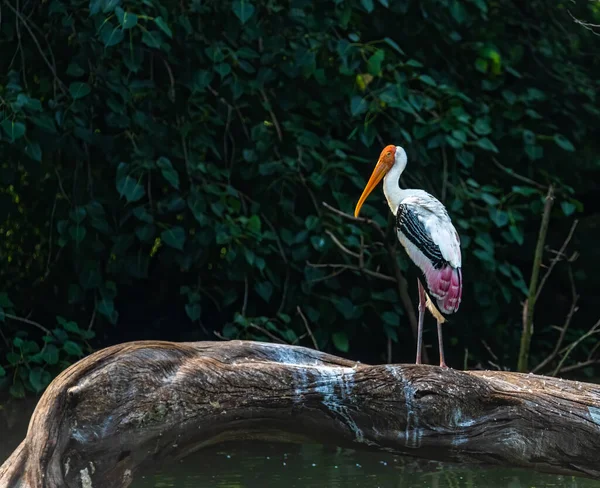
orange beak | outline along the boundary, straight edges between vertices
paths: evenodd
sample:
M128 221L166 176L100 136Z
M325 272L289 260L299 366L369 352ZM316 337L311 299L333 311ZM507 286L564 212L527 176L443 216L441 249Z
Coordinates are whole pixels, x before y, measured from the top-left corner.
M369 195L391 168L393 164L393 158L381 156L379 159L369 180L356 206L354 214L355 218L359 216L360 209Z

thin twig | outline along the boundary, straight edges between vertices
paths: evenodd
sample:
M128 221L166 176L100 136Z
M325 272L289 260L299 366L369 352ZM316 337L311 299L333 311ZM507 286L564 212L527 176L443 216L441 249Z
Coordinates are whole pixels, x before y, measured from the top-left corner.
M53 236L54 218L57 202L58 196L56 193L51 213L50 222L49 240L48 257L46 265L46 273L50 272L49 271L50 263L52 252Z
M158 55L161 59L167 71L169 78L170 82L170 86L168 92L168 97L171 102L175 102L175 78L174 78L172 70L168 62L162 55L158 54Z
M59 188L61 193L71 206L71 201L67 194L66 193L63 186L61 177L59 172L57 168L55 168L55 173L57 177L58 185L59 183Z
M253 323L249 323L249 327L251 327L261 332L266 335L273 340L281 344L287 344L289 343L281 339L262 327L259 326Z
M441 200L445 204L448 179L448 164L446 151L444 146L441 147L443 166L443 172L442 176L443 178L442 183Z
M600 333L600 320L595 323L589 331L583 335L578 339L572 343L563 356L555 369L551 375L556 376L561 369L563 364L574 349L578 345L589 337L595 334Z
M557 262L561 260L578 224L578 220L575 220L572 225L568 234L563 244L556 255L551 261L550 265L547 270L545 274L541 280L536 293L535 300L537 301L540 295L542 289L545 283L549 277Z
M220 95L218 91L213 88L210 85L206 87L213 95L217 97L219 101L228 107L233 107L237 112L245 134L248 140L252 140L250 134L243 119L242 115L240 111L237 107L232 106L224 97Z
M387 281L396 282L396 278L394 277L373 271L366 268L360 268L356 266L345 264L337 264L333 263L321 264L314 264L307 261L306 264L311 267L316 268L331 268L335 269L340 268L359 272L363 272L371 276Z
M22 44L21 32L19 24L19 20L17 16L15 19L15 25L18 41L18 46L20 53L21 62L23 77L22 76L26 90L28 90L27 79L25 65L25 59L24 52ZM16 10L19 11L19 0L16 0Z
M264 104L265 102L265 107L269 113L272 121L275 127L279 141L281 142L283 139L282 131L278 121L273 111L269 100L264 89L261 89L260 92L263 98Z
M352 221L366 223L371 225L377 230L381 237L385 239L386 235L382 228L374 221L370 219L362 217L355 217L336 208L332 206L325 202L321 202L323 206L332 212L342 217Z
M364 237L362 233L360 236L360 244L359 263L359 267L362 268L364 267Z
M244 294L243 303L242 307L241 314L244 318L246 316L246 312L248 300L249 288L248 279L247 275L245 275L244 280Z
M360 255L350 250L342 244L332 232L328 230L324 231L333 241L337 246L339 248L345 253L360 260Z
M296 345L302 341L308 335L309 334L305 333L296 338L291 344L292 345Z
M600 359L591 359L581 362L561 368L558 372L558 374L562 374L567 373L597 364L600 364Z
M296 146L297 154L297 170L302 184L305 188L310 197L316 212L320 218L322 214L321 209L313 192L308 184L304 175L302 171L303 161L303 150L302 146L298 145Z
M348 269L344 268L340 268L335 271L323 277L310 280L306 281L309 283L317 283L322 281L326 281L332 278L341 274Z
M36 322L29 319L17 316L7 313L5 313L5 317L12 320L28 324L36 327L44 332L48 335L52 335L51 331L42 325Z
M313 345L316 350L320 350L319 349L317 342L309 325L308 321L306 317L299 306L297 306L297 311L303 321L308 334L310 337L312 341Z
M497 167L502 170L507 174L513 177L518 180L536 187L539 189L545 189L547 187L531 179L521 175L515 172L511 169L501 164L496 158L492 157L492 160Z
M482 343L486 349L496 362L497 360L498 362L498 357L493 351L490 347L485 340L481 340Z
M92 328L94 324L96 315L96 311L97 299L95 295L94 298L94 305L93 312L87 329L89 332Z
M232 339L227 338L223 336L223 335L216 331L213 331L213 334L218 338L225 341L231 341Z
M29 33L37 47L40 54L56 80L60 89L65 96L67 95L66 89L63 83L58 76L54 67L50 62L44 53L38 40L30 26L28 21L7 1L9 0L4 0L4 4L19 18Z
M572 301L571 306L564 323L560 330L560 334L555 345L555 347L551 354L547 357L532 370L533 373L540 371L554 360L559 353L567 331L570 325L575 312L578 310L578 302L579 296L577 295L575 285L571 268L569 266L568 273L571 285Z
M550 184L547 194L535 251L532 272L530 282L528 297L526 301L526 313L524 319L518 362L518 372L527 372L531 338L533 334L533 321L537 292L537 287L540 267L550 218L550 214L554 199L554 187Z
M286 265L286 274L283 287L282 294L279 307L278 308L277 313L278 315L282 313L285 307L286 300L288 291L290 276L290 271L289 266Z
M396 249L388 243L386 234L382 228L373 220L361 217L355 217L340 210L322 201L323 206L332 212L348 220L356 222L362 222L371 225L380 235L388 253L395 276L394 280L397 284L398 292L404 308L408 316L414 338L416 339L418 326L417 319L408 291L408 284L396 260ZM422 349L422 359L426 364L428 361L428 355L425 348ZM361 270L368 274L374 273L364 268ZM393 277L382 275L388 280Z

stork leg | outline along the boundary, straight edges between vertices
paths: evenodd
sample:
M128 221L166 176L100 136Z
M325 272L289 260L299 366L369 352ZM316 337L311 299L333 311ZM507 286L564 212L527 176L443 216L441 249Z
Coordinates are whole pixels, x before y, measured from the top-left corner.
M417 345L416 364L421 364L422 341L423 327L423 323L426 304L425 291L420 280L421 279L417 279L418 283L419 297L418 313L419 312L418 322Z
M442 327L442 322L438 321L437 324L438 339L439 349L440 367L444 368L448 367L445 362L444 350L443 349Z

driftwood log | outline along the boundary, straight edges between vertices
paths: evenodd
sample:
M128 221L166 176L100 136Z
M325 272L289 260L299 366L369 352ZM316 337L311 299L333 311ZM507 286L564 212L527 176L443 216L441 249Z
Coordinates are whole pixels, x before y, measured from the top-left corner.
M26 438L0 469L0 487L23 488L82 487L128 487L138 469L161 461L178 459L198 449L227 440L244 439L317 442L377 450L451 462L515 466L546 472L576 475L600 479L600 386L546 377L505 372L477 371L466 372L425 365L364 365L301 347L243 341L184 343L145 341L122 344L103 349L77 362L57 377L45 391L32 416Z

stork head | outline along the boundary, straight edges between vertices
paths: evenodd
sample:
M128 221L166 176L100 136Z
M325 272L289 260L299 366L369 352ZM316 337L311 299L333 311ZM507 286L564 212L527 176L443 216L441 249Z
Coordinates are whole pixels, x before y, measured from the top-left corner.
M398 166L399 172L400 173L405 169L407 160L406 154L403 148L399 146L389 145L382 150L379 159L369 180L356 206L354 214L357 218L363 204L369 195L378 184L393 167Z

